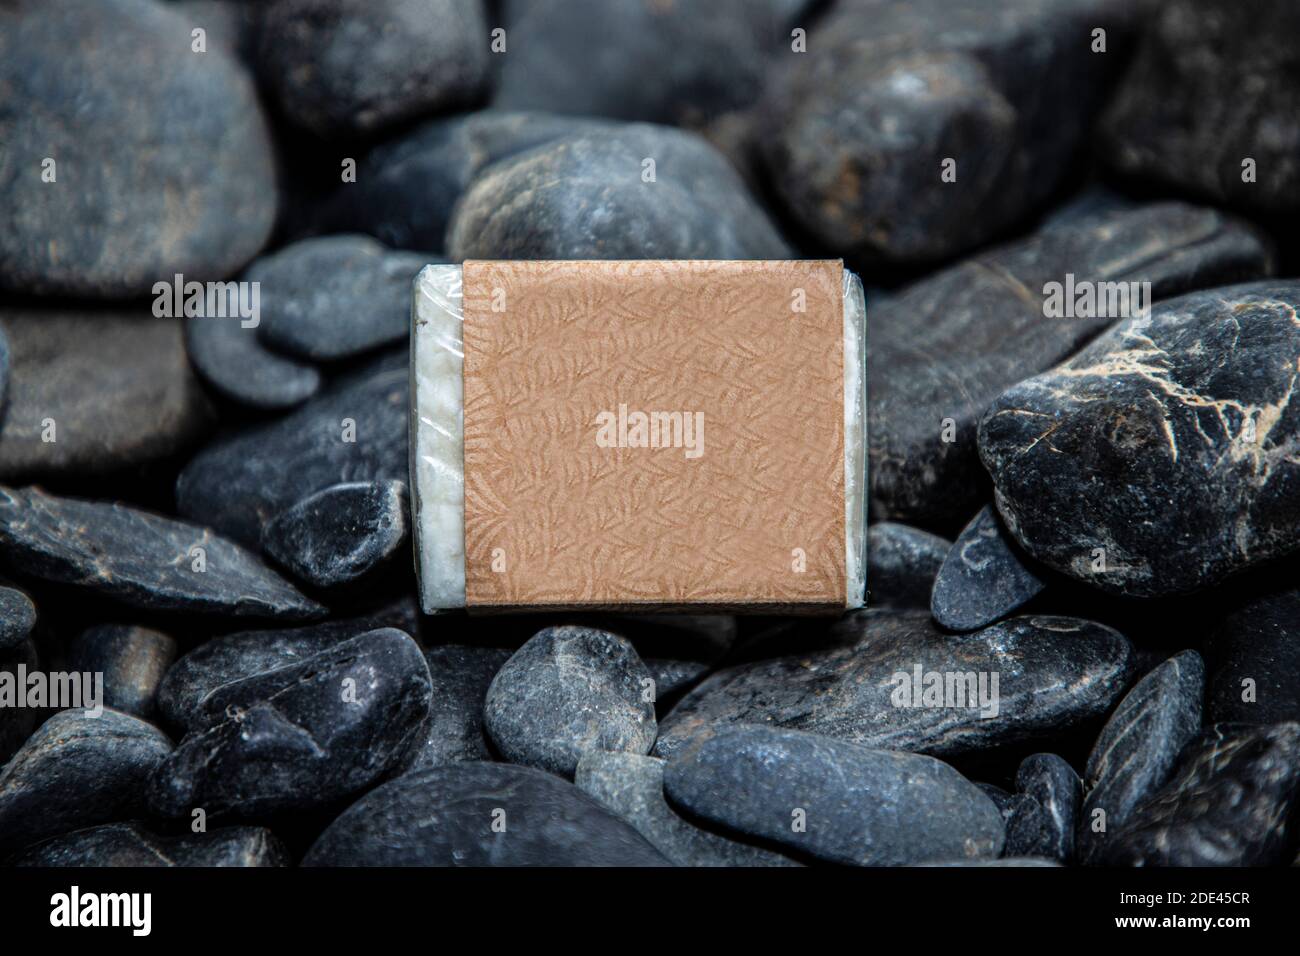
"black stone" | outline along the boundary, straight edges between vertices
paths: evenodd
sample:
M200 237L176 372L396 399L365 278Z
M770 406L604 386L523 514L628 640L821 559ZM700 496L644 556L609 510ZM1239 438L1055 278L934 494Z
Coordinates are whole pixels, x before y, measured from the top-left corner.
M736 866L757 867L798 865L794 860L774 851L745 843L699 828L683 818L668 805L663 792L664 761L658 758L634 754L590 750L580 759L575 776L575 784L625 820L677 866L723 867Z
M80 588L137 608L219 615L298 619L319 616L325 609L305 597L248 551L205 528L117 504L56 497L34 489L0 489L0 554L5 562L29 576Z
M533 637L500 668L490 685L485 702L484 723L492 742L507 760L572 777L582 753L592 749L646 754L654 742L657 728L652 678L628 640L607 631L584 627L562 626L545 628Z
M930 607L934 619L944 627L960 631L973 630L990 624L1025 604L1044 589L1044 582L1022 557L991 506L985 506L960 534L947 556L934 582Z
M1268 274L1269 255L1260 236L1249 227L1212 210L1176 203L1160 203L1052 225L1026 238L982 253L915 283L870 309L870 345L867 351L869 490L873 520L890 519L943 529L967 520L988 498L988 479L975 452L978 419L1005 389L1064 360L1119 318L1047 318L1045 285L1066 282L1067 275L1091 282L1150 282L1153 299Z
M37 612L35 605L27 594L15 588L0 585L0 652L17 647L26 641L36 624Z
M481 0L371 0L360 6L348 0L277 0L269 5L262 20L258 60L260 76L288 118L322 136L365 135L411 118L472 103L478 98L488 77L489 37Z
M75 672L103 674L104 705L146 719L153 719L156 710L159 688L166 672L177 656L177 644L172 638L161 632L140 626L120 625L100 625L86 629L73 642L69 650L68 661L70 669Z
M142 311L0 308L0 318L10 342L12 369L8 390L8 406L0 436L0 480L15 481L52 476L77 477L113 472L161 460L186 450L206 435L214 418L209 402L189 365L178 320L152 318Z
M1111 835L1122 829L1133 818L1135 810L1152 796L1172 775L1181 752L1200 732L1205 675L1203 660L1195 650L1186 650L1163 663L1142 678L1122 700L1102 730L1088 760L1085 776L1087 787L1079 833L1080 858L1084 863L1096 860L1105 851Z
M790 250L729 162L701 137L683 130L646 124L632 124L603 131L567 136L486 168L468 189L457 206L448 230L447 252L454 261L473 258L600 259L664 258L737 259L789 258ZM644 181L646 159L654 160L654 181Z
M1040 615L1017 617L976 632L952 635L939 630L925 613L867 611L850 614L838 626L841 646L736 666L715 673L687 695L664 719L654 753L668 758L699 733L738 723L764 724L813 732L867 746L943 756L981 752L1015 743L1055 738L1069 729L1101 717L1122 693L1129 675L1132 650L1126 638L1107 626L1080 619ZM916 666L924 673L987 675L985 691L992 691L992 675L997 673L996 715L986 717L978 702L964 706L902 706L917 694L910 693Z
M1101 862L1107 865L1179 866L1261 866L1285 864L1291 861L1293 849L1285 823L1293 814L1300 792L1300 723L1284 723L1267 726L1218 724L1189 746L1174 777L1135 813L1129 824L1110 839Z
M133 716L106 709L97 718L80 709L60 711L47 720L0 771L0 854L81 828L137 815L144 811L145 786L150 774L172 751L170 740L154 726Z
M1083 792L1080 777L1066 761L1056 754L1033 754L1022 762L1017 772L1016 785L1019 793L1007 823L1005 855L1009 857L1034 857L1069 863L1073 860L1075 849L1075 832L1078 824L1080 803Z
M36 725L39 711L29 707L0 707L0 768L23 745ZM16 646L0 650L0 680L13 685L16 689L20 686L18 682L21 673L29 674L39 669L39 661L34 641L26 640Z
M492 679L511 656L509 650L458 645L445 645L430 648L424 653L432 684L432 691L428 723L422 740L417 741L410 753L409 770L418 770L454 762L492 760L492 755L483 726L484 701Z
M254 425L208 445L188 463L177 478L177 508L182 515L214 527L248 546L259 546L265 524L311 494L339 483L382 480L407 480L407 422L409 411L407 384L407 357L404 350L368 363L364 368L342 379L292 413L273 422Z
M1300 138L1300 89L1294 81L1300 62L1293 39L1300 34L1300 9L1293 3L1258 0L1174 0L1163 5L1144 37L1135 61L1103 119L1101 156L1120 172L1144 180L1152 180L1223 203L1268 214L1300 211L1300 167L1295 160ZM1243 182L1243 162L1248 157L1255 161L1255 182Z
M666 866L669 862L633 828L569 782L534 768L464 761L411 773L382 785L356 802L330 825L311 848L302 862L307 866Z
M303 240L256 261L245 273L246 280L260 282L261 320L256 333L267 347L306 361L334 361L407 339L410 334L411 290L416 275L430 260L426 254L388 250L366 235L339 235Z
M929 532L892 522L881 522L868 526L867 587L867 605L875 606L903 609L929 609L935 577L952 547L952 542Z
M352 583L380 571L402 548L409 536L406 485L403 481L389 480L335 485L309 496L274 519L263 534L263 550L297 579L318 588L327 589Z
M360 231L374 236L391 248L444 251L446 232L455 203L480 171L493 163L568 135L615 127L611 122L532 113L485 110L470 114L429 121L392 140L378 145L359 162L356 182L342 185L318 212L320 231Z
M270 137L249 75L227 53L213 44L202 56L191 52L190 19L160 4L135 0L109 0L89 5L73 0L20 0L0 8L0 88L5 90L6 110L0 120L0 142L5 143L7 174L0 185L0 288L46 295L123 298L147 295L155 283L179 273L196 280L216 280L232 274L256 254L272 232L278 195ZM55 160L55 182L43 182L46 158Z
M494 104L505 109L543 110L698 127L718 115L748 107L757 99L780 51L790 54L790 29L809 0L713 0L684 3L646 3L641 0L515 0L503 6L503 21L512 44L502 62ZM609 53L592 57L592 51L604 49Z
M998 808L980 789L947 764L927 756L875 749L799 731L756 726L727 727L691 742L670 759L664 771L664 789L673 802L699 817L752 837L773 841L801 854L832 862L859 865L902 865L949 858L996 857L1003 846L1004 828Z
M6 865L24 867L280 867L291 865L287 851L269 830L261 827L245 826L218 828L206 833L187 833L175 836L157 834L136 823L111 823L59 836L27 849L9 859Z
M1206 644L1207 662L1212 673L1209 683L1207 701L1207 721L1213 723L1228 721L1259 724L1300 721L1300 590L1290 589L1252 597L1229 611L1211 631Z
M992 406L979 427L979 451L995 485L997 506L1013 536L1030 554L1052 568L1111 593L1147 597L1180 594L1207 587L1235 571L1300 548L1300 402L1293 401L1300 358L1300 326L1293 317L1300 304L1300 281L1278 281L1242 285L1184 296L1156 306L1149 317L1130 318L1102 336L1063 366L1007 390Z
M226 398L256 409L281 410L295 407L319 391L322 381L319 371L312 366L272 352L260 342L256 327L244 324L246 320L240 317L204 317L187 318L185 325L185 348L194 367L209 385Z
M350 618L336 618L316 624L293 628L236 632L213 638L185 654L168 670L162 682L158 697L159 708L168 726L194 731L205 722L205 703L210 696L223 687L269 671L302 663L318 653L378 628L393 627L413 633L416 626L416 613L413 605L399 604L373 613Z
M1121 71L1135 6L1103 0L1002 0L993 14L985 0L855 0L837 5L807 36L808 54L789 56L787 69L773 80L762 147L773 182L788 209L820 242L839 253L860 252L899 261L939 260L984 243L1043 206L1087 149L1086 137L1111 79ZM1103 27L1113 48L1101 56L1090 50L1090 32ZM944 181L942 162L956 159L955 181Z
M644 664L654 684L654 701L659 703L698 684L709 671L709 665L702 662L646 658Z
M417 643L397 629L381 629L344 641L298 663L223 685L203 698L201 726L189 733L153 776L149 789L150 808L162 816L177 818L188 814L192 808L204 808L209 820L230 817L258 819L295 810L323 807L362 791L397 766L422 729L428 715L431 691L428 671Z

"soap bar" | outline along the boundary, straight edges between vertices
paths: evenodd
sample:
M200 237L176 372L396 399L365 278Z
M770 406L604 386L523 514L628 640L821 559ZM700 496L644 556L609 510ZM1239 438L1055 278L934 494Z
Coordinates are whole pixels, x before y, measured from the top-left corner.
M637 261L487 262L426 266L414 281L412 309L411 483L416 562L423 610L618 609L622 610L831 612L861 606L865 588L865 314L861 283L837 261Z

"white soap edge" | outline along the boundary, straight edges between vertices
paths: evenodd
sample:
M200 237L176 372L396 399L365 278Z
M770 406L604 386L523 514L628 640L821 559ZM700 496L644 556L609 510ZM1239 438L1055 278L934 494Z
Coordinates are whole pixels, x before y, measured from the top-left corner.
M865 548L866 544L865 499L866 462L865 458L866 436L865 390L864 383L866 365L865 346L865 297L860 278L846 268L843 273L844 375L845 527L846 608L861 608L864 603L866 576Z

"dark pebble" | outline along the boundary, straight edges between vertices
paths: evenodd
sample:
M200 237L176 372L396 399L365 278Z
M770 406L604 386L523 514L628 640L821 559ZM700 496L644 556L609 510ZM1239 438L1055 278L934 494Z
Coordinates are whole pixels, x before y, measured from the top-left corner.
M1231 609L1211 631L1206 644L1207 661L1213 675L1209 681L1207 721L1214 723L1228 721L1261 724L1300 721L1300 590L1290 589L1251 598L1242 605Z
M159 688L165 674L177 656L177 643L168 635L146 627L127 625L98 625L85 630L72 642L68 657L69 668L75 672L103 674L103 703L108 707L143 718L152 720L156 712Z
M203 724L188 734L153 776L149 789L150 806L160 815L177 819L200 807L210 820L231 817L260 820L279 813L321 807L354 795L379 780L398 764L427 720L431 692L428 671L418 645L404 632L384 628L338 644L300 662L222 686L203 699Z
M692 813L737 832L783 845L795 852L831 862L858 865L904 865L949 858L996 857L1003 846L1004 828L999 810L981 790L948 765L931 757L869 748L801 731L746 726L725 728L692 742L670 758L664 773L665 790L672 801Z
M935 577L952 547L952 542L935 534L894 522L880 522L868 526L867 605L874 607L887 607L901 609L929 609Z
M37 609L29 596L21 590L0 585L0 653L23 644L35 626L37 618Z
M572 777L583 752L593 749L646 754L656 739L653 680L630 642L610 632L585 627L563 626L546 628L534 636L499 669L488 690L484 712L485 726L494 744L507 760Z
M185 321L185 347L191 362L205 382L226 398L255 409L274 411L295 407L319 391L322 381L321 373L313 366L272 352L260 342L256 328L240 317L204 317L191 317Z
M1008 857L1033 857L1050 859L1065 864L1072 862L1075 851L1075 837L1083 791L1080 777L1065 760L1054 754L1033 754L1021 763L1016 778L1018 797L1007 822L1005 853Z
M324 831L302 861L305 866L666 866L669 862L632 827L570 783L545 772L527 767L464 761L408 774L382 785L351 806Z
M511 656L511 652L503 649L456 645L431 647L424 653L432 684L429 718L424 736L411 750L409 770L418 770L454 762L492 760L492 755L483 726L484 702L492 679Z
M207 833L190 833L174 836L157 834L136 823L112 823L75 831L31 847L8 860L8 865L26 867L285 867L291 862L286 850L270 831L262 827L242 826L219 828Z
M1041 592L1045 585L1041 579L1028 565L1030 560L1022 557L991 506L985 506L958 536L934 582L930 607L934 619L945 628L961 631L973 630L990 624L1017 609Z

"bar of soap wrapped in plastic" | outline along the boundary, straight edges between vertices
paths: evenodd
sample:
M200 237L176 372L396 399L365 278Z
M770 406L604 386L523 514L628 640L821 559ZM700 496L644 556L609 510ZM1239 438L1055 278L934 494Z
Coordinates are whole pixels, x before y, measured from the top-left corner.
M425 267L414 281L412 313L411 480L415 554L423 609L429 613L460 608L489 610L566 609L827 613L862 606L865 587L865 320L862 284L837 261L634 261L478 261Z

